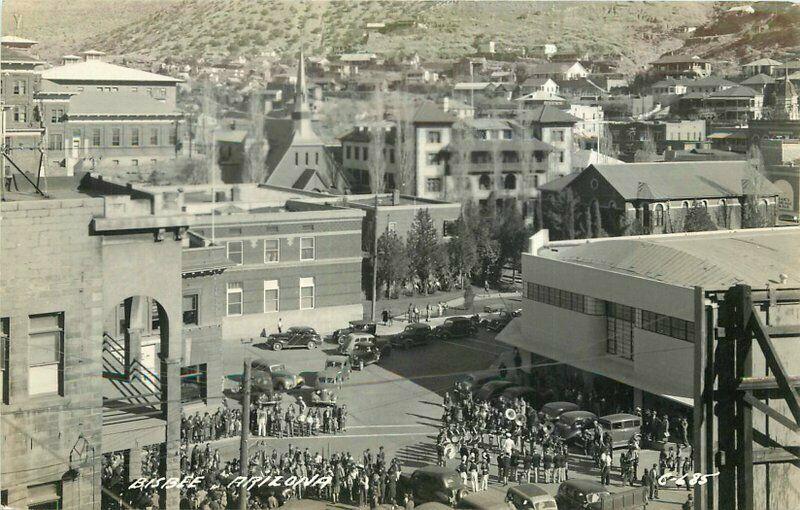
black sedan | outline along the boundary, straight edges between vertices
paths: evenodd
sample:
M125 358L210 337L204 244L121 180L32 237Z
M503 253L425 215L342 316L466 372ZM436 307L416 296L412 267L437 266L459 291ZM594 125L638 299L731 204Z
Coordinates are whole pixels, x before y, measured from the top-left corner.
M398 347L408 349L415 346L424 345L430 342L432 331L429 325L424 323L413 323L406 326L403 331L388 337L389 341L393 347Z
M449 317L442 324L436 327L433 331L433 336L437 338L445 340L453 338L467 337L473 335L477 332L477 327L472 319L468 317Z
M306 348L310 350L318 348L322 344L322 340L315 330L309 327L290 327L286 332L272 334L268 336L264 344L270 347L272 350L279 351L283 349Z

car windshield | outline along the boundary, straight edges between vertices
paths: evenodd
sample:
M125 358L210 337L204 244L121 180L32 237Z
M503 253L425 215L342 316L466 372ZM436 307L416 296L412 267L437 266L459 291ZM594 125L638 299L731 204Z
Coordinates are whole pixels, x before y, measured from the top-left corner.
M337 368L342 366L342 363L338 361L329 361L326 363L326 367L333 367Z
M270 370L274 372L277 371L285 371L285 365L283 364L274 364L269 366Z

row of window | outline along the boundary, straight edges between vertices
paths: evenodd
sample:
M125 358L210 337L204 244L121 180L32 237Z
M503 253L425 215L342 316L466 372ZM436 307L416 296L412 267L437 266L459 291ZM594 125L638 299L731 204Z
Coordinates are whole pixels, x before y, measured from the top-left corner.
M694 341L694 323L689 321L652 312L612 302L608 302L583 295L551 287L528 282L525 287L527 299L562 308L571 310L590 315L604 315L609 318L628 323L643 330L649 331L687 341Z
M345 148L345 159L351 159L368 161L369 157L369 148L365 147L346 145ZM383 148L383 158L393 165L395 162L395 148Z
M64 139L62 134L58 133L52 133L48 135L48 150L62 150L64 147ZM87 133L89 138L91 147L101 147L103 136L102 129L96 128ZM110 132L111 137L110 142L110 147L121 147L123 139L122 134L122 128L112 128ZM140 128L131 128L129 131L128 146L133 147L137 147L141 146ZM157 128L151 128L147 134L149 135L149 145L154 146L159 145L161 129ZM77 129L72 132L73 139L72 148L81 148L80 139L82 135L81 130ZM175 131L171 128L168 133L168 141L169 145L175 145L177 141Z
M263 263L275 263L280 262L280 239L264 239L263 252ZM228 259L238 265L244 265L244 241L227 241L227 255ZM315 250L315 237L300 237L300 260L314 260L316 255Z
M46 314L29 315L28 346L28 394L32 396L50 394L63 395L64 343L64 316L63 312ZM10 318L1 318L0 323L0 393L4 404L9 404L10 331Z
M228 282L226 292L226 316L241 316L243 312L243 282ZM263 280L263 313L280 312L280 285L278 280ZM299 310L315 309L315 282L314 277L300 277L299 282ZM183 315L184 325L198 324L198 298L196 294L184 296L183 303Z
M300 153L295 151L294 158L294 162L295 166L300 165ZM310 161L309 152L304 152L305 165L309 165ZM319 165L319 152L314 152L314 165Z

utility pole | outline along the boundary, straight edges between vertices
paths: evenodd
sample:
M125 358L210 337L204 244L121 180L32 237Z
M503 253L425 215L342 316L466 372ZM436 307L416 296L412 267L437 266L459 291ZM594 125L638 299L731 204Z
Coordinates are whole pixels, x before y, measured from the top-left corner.
M373 219L373 250L372 291L372 295L371 320L374 322L376 318L377 286L378 253L378 204L379 204L377 191L375 194L375 207Z
M250 421L250 410L251 362L249 358L245 358L242 385L242 421L240 441L240 475L245 478L249 476L248 444ZM246 484L242 484L240 488L239 503L240 510L247 510L247 502L248 496Z

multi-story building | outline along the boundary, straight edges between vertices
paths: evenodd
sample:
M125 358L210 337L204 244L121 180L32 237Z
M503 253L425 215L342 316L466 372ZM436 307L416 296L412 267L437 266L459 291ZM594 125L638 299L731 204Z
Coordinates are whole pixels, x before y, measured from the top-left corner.
M40 85L40 73L44 66L43 62L27 51L30 46L23 48L16 46L9 46L4 37L0 54L0 65L3 71L0 90L5 108L5 128L3 144L6 150L3 163L6 174L15 174L18 170L13 167L35 176L39 171L39 164L41 157L41 146L43 130L38 119L40 115L33 98ZM21 175L13 178L19 180Z
M763 177L753 176L746 161L706 161L700 162L643 163L591 165L578 174L550 182L541 188L543 197L560 194L567 189L571 190L576 209L587 210L593 215L599 209L601 227L610 235L622 235L627 225L638 224L646 234L681 232L685 230L685 216L696 203L707 209L711 220L720 228L729 229L745 227L745 205L748 200L758 200L754 205L767 225L775 225L779 190ZM544 200L545 208L556 202Z
M501 209L506 205L518 206L526 217L533 213L532 200L539 195L537 187L556 175L557 161L556 149L550 145L530 136L528 130L516 122L500 119L480 118L460 121L453 126L450 143L443 147L438 157L444 164L442 199L460 202L474 202L484 209L491 207Z
M422 104L416 112L412 121L414 137L413 151L415 172L413 189L416 196L431 199L440 199L444 190L444 162L439 156L440 150L451 142L452 127L457 118L451 114L445 112L432 102Z
M694 423L692 446L695 471L715 474L712 489L696 487L694 496L719 502L734 497L722 484L731 469L731 429L725 422L725 403L711 405L719 367L733 361L723 346L734 342L723 309L730 310L725 293L736 284L751 287L752 314L772 332L770 349L788 374L797 374L800 363L794 325L799 310L795 292L800 281L793 270L799 264L800 228L781 228L551 242L544 230L532 237L529 249L522 256L523 288L522 315L506 326L496 339L519 350L522 360L522 371L534 385L552 372L561 380L572 380L578 388L628 396L627 409L653 409L674 419L682 415ZM753 468L755 508L769 508L767 501L781 501L787 507L797 507L798 470L790 464L771 464L768 469ZM751 439L754 449L776 444L797 445L797 433L787 426L790 407L777 398L769 400L774 412L753 414ZM754 342L744 361L736 360L758 377L774 373L763 344ZM728 460L721 465L718 461L724 455Z
M397 123L385 121L355 126L353 130L340 139L342 144L342 168L349 182L350 188L357 193L369 191L374 187L372 181L376 165L382 167L384 171L383 189L376 191L395 190L398 186L397 165Z
M793 217L800 215L800 166L798 162L800 158L800 139L790 139L778 138L774 139L761 139L759 145L764 161L764 174L775 186L779 190L778 205L779 213Z
M566 175L572 172L573 131L578 119L568 113L549 105L544 105L524 110L517 115L516 120L522 125L529 130L529 136L553 147L553 177L557 176Z
M751 88L743 86L737 86L711 93L705 99L705 107L709 114L709 118L715 125L723 125L746 126L750 120L756 120L762 118L762 113L764 97Z

